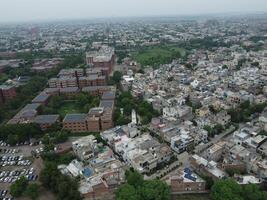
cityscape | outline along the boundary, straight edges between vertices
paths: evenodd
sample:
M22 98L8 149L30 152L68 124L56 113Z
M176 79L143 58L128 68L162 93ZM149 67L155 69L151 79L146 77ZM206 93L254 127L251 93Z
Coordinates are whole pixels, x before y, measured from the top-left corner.
M233 200L267 200L267 12L255 12L251 13L177 15L110 17L84 19L40 20L41 21L0 23L0 199L5 200L82 200Z

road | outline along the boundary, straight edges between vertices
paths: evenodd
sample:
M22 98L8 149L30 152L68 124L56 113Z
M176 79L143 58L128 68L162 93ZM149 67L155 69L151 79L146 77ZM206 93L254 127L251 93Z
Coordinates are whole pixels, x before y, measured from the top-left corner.
M211 139L211 141L203 145L200 145L196 146L194 152L196 153L200 153L202 152L214 144L218 142L223 138L227 136L235 131L235 127L233 126L232 126L229 128L224 132Z

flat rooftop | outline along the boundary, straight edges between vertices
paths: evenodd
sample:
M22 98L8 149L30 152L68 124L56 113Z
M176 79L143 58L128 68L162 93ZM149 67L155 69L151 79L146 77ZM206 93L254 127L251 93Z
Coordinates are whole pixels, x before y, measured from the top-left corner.
M43 92L41 93L35 97L32 101L33 103L36 102L44 102L48 100L50 96L51 95Z
M67 114L64 119L63 122L84 122L86 120L87 116L87 114Z
M59 119L59 115L38 115L34 120L34 122L39 124L46 123L51 124L49 123L54 123Z
M114 100L115 98L115 92L109 91L108 92L104 92L102 96L102 100Z
M101 100L100 102L100 106L99 107L109 108L113 108L114 104L114 100Z

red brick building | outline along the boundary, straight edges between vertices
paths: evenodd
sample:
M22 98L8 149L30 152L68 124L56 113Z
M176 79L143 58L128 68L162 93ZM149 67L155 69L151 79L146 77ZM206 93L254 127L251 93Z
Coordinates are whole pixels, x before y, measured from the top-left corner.
M184 170L180 170L175 174L170 176L170 180L171 188L172 193L187 192L194 192L205 191L206 189L206 182L201 178L191 171L190 169L186 168Z
M16 97L16 90L14 86L1 85L0 88L0 102L6 102Z
M98 52L88 52L86 55L86 63L94 68L107 69L109 74L111 73L115 64L116 57L114 48L106 46L102 46Z

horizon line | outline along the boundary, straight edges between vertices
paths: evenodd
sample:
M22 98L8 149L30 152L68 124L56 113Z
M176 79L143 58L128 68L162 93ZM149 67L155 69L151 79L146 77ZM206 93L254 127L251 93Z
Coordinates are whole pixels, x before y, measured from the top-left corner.
M89 20L87 21L97 20L101 20L118 19L125 19L152 18L152 17L159 18L161 17L166 18L191 17L230 17L252 15L267 15L267 11L232 11L234 12L231 11L227 12L212 12L206 13L186 14L168 14L148 15L130 16L113 16L93 17L80 17L74 18L76 17L68 18L59 18L51 19L21 20L1 21L0 20L0 25L16 25L21 24L40 23L54 23L63 22L80 21L84 21Z

